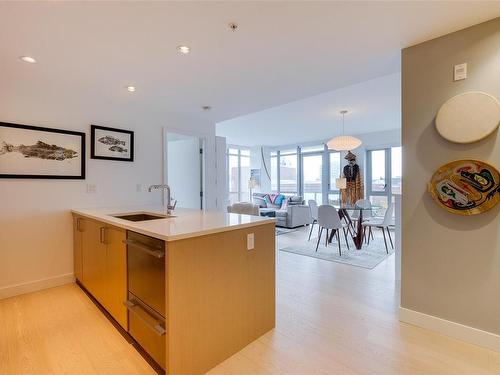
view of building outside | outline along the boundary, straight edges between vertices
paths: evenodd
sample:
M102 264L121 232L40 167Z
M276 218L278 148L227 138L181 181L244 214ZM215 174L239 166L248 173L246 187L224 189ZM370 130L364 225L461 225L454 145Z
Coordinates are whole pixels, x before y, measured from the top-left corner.
M378 206L383 208L387 208L389 202L388 198L394 194L401 194L402 172L402 147L392 147L390 150L390 171L386 171L386 150L384 149L371 151L371 166L370 164L372 179L370 182L372 192L387 193L382 195L371 195L370 200L374 206ZM386 178L390 178L391 191L387 191L387 182Z
M339 152L330 152L329 158L330 160L330 190L336 190L336 179L340 177L341 177L341 164L340 157L341 157Z
M375 150L371 152L371 174L372 178L371 185L371 190L374 192L384 192L386 189L386 182L385 175L386 177L385 164L385 150L383 149L381 150Z
M297 175L298 167L296 150L291 151L280 151L280 193L287 195L297 194L298 190L297 181Z

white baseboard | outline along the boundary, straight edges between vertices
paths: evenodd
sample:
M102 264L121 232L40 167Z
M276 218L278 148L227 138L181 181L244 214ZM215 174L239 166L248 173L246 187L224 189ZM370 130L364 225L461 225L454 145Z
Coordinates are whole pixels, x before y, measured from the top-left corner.
M431 330L453 338L486 348L500 353L500 335L499 335L461 324L401 307L399 309L399 319L400 321Z
M0 300L10 297L49 288L58 286L74 282L74 273L65 274L53 277L42 279L20 284L4 287L0 288Z

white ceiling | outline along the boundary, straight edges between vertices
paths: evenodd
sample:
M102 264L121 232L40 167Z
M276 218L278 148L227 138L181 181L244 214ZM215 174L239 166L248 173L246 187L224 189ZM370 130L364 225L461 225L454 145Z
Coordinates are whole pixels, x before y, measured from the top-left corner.
M345 134L353 135L400 129L401 119L400 115L401 111L400 93L401 89L400 74L396 73L367 81L336 90L222 122L217 124L216 134L227 138L229 144L246 146L303 144L308 142L328 139L342 133L342 121L341 110L349 110L345 117Z
M500 2L309 2L0 2L0 100L8 105L23 97L55 103L61 100L89 108L107 103L111 111L121 106L139 114L148 112L157 114L159 123L170 113L218 122L399 71L399 49L500 15ZM178 54L175 47L182 44L190 45L192 52L186 56ZM20 55L31 55L39 61L33 66L19 61ZM227 25L231 20L241 25L236 33L229 31ZM138 88L134 94L127 93L124 87L131 84ZM214 108L209 113L201 110L201 105L210 105Z

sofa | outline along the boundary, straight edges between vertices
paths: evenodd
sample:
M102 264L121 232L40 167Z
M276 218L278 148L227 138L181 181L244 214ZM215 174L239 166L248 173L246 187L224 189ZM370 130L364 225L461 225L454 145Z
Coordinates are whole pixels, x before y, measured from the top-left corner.
M253 203L259 205L260 214L264 216L272 216L276 217L276 225L280 227L293 228L310 224L311 222L311 214L309 206L305 205L303 198L299 196L293 196L285 197L276 204L271 202L269 194L261 193L253 193L252 195Z

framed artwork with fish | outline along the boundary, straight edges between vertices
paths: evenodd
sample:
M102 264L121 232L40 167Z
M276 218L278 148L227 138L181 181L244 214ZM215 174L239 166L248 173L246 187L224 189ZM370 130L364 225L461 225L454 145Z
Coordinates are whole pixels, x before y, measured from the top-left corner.
M85 179L85 133L58 129L0 122L0 178L50 179Z
M495 206L500 200L500 174L495 167L483 161L467 159L451 162L440 167L434 174L428 186L429 192L435 201L439 206L452 213L462 215L472 215L479 214L488 210Z
M91 159L97 159L127 161L133 162L134 158L134 131L91 125Z

